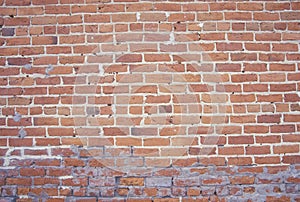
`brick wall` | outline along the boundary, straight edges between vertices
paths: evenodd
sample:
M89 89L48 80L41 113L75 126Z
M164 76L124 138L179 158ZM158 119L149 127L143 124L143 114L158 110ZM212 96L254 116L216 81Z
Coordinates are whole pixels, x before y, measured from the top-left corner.
M145 1L126 0L0 0L0 57L0 101L1 105L0 124L0 201L189 201L300 201L299 187L300 95L300 62L299 46L300 34L300 3L295 1L207 2L192 0Z

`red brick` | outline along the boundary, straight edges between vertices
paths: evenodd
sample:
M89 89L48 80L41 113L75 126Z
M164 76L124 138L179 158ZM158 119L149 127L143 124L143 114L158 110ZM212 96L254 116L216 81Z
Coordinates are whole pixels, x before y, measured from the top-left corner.
M270 129L266 126L244 126L246 134L247 133L267 133L269 130Z
M217 47L216 45L218 51L235 51L242 50L242 44L240 43L217 43Z
M179 22L183 20L185 21L183 22L189 21L193 21L195 19L195 15L192 13L171 13L169 17L168 16L168 21L173 22Z
M84 161L79 159L68 158L64 160L64 162L65 166L69 166L80 167L85 166L85 162Z
M180 4L172 3L156 3L158 4L154 4L154 10L159 11L179 11L181 10L181 6Z
M255 178L256 177L248 176L238 176L234 177L230 177L230 183L233 184L254 184Z
M282 154L291 153L299 153L299 146L297 145L282 145L280 146L273 146L273 150L274 154L280 154L284 153Z
M254 17L253 15L254 20L263 21L274 21L279 20L279 14L277 13L270 13L264 12L260 13L260 12L258 13L254 13Z
M71 175L71 169L67 168L62 168L64 169L60 168L48 168L47 171L49 176L66 176Z
M44 176L45 174L45 170L42 168L21 168L20 171L20 175L23 176Z
M271 126L271 132L274 133L284 133L295 132L295 126L293 125L275 125Z
M46 5L45 8L45 13L48 14L63 14L70 13L70 6L54 5L56 6Z
M97 6L95 5L82 5L80 6L75 5L71 6L71 9L72 13L96 13L97 11Z
M255 35L255 39L258 41L280 41L281 39L281 34L277 33L265 33L263 34L257 34Z
M30 3L30 0L23 0L25 1L21 0L14 0L16 1L12 0L6 0L5 4L7 5L5 6L26 6L30 5L31 1Z
M221 155L243 155L244 153L244 147L238 146L240 147L219 147L218 150L218 154Z
M282 99L283 101L282 95L276 94L272 94L274 95L257 95L257 101L260 102L282 102Z
M225 158L221 157L210 157L208 158L200 158L200 160L199 160L201 164L206 165L213 165L220 166L224 166L226 162L225 163Z
M31 178L7 178L6 181L7 184L10 185L17 185L26 186L30 186L32 182Z
M139 54L128 54L120 56L117 60L117 62L129 63L136 62L142 62L142 56Z
M278 164L280 161L280 157L276 156L276 157L271 156L268 156L264 157L255 157L255 163L260 164Z
M138 138L133 138L127 137L129 138L116 138L116 145L119 146L142 146L142 139Z
M254 139L253 136L229 136L228 139L228 143L231 144L252 144L254 143Z
M23 146L27 147L26 146L28 147L33 146L33 140L32 138L28 139L29 138L23 139L18 139L10 138L9 141L9 146L18 147L25 147Z
M287 122L300 122L300 115L284 115L284 121Z
M225 20L243 20L247 21L252 20L252 16L251 13L245 12L226 12L225 15Z
M16 17L12 18L5 18L4 24L7 26L29 26L30 22L30 19L25 17Z
M246 43L245 46L246 49L250 51L270 51L270 44L262 43Z
M49 145L56 146L60 145L60 139L56 138L36 138L35 141L36 141L36 145L39 146L45 146Z
M60 24L75 24L82 23L83 21L82 16L80 15L75 15L71 16L61 16L57 17L57 22Z
M74 135L73 130L72 128L48 128L48 134L51 136L72 136Z
M281 137L278 135L268 135L264 136L255 136L256 142L259 143L280 143L281 141ZM267 132L266 130L265 132Z
M239 3L237 4L237 8L238 10L251 11L259 11L263 10L263 4L261 3L246 3L242 2L244 3Z
M217 11L231 10L235 10L236 8L236 3L230 2L219 2L217 3L211 3L209 4L210 8L210 10Z
M257 59L257 55L253 53L232 53L230 54L232 61L256 61Z
M268 2L267 4L266 2L265 8L268 10L274 11L275 10L289 10L290 8L290 3L280 2L272 3L274 2Z
M228 160L228 164L231 165L239 165L237 166L242 165L242 166L245 165L251 165L252 163L252 158L250 157L229 157Z
M7 59L8 65L18 65L20 66L31 63L31 59L29 58L9 58Z
M220 40L225 40L225 34L223 33L212 33L206 34L208 33L202 33L204 34L200 34L200 39L203 40L213 40L211 41Z
M38 126L39 125L58 125L58 118L49 118L51 117L47 118L43 118L39 117L40 118L34 118L34 125Z
M287 156L283 156L283 160L282 161L283 163L292 164L298 164L300 161L300 156L298 155L291 155Z
M257 116L257 122L260 123L280 123L281 115L259 115L261 116Z
M147 96L146 99L146 103L169 103L171 99L171 97L166 95L167 96Z
M60 44L77 44L84 43L85 41L85 37L83 36L78 35L75 35L71 36L60 36L59 39ZM89 48L90 47L91 47L90 51L86 52L88 53L92 53L93 50L97 48L97 46L84 46L85 49ZM82 54L83 49L84 51L83 47L79 46L75 46L77 47L74 47L74 51L77 53L79 51L76 51L80 48ZM62 47L56 47L59 48L64 48Z
M109 15L101 14L96 14L92 15L90 14L86 14L88 15L84 15L84 22L87 23L101 23L108 22L110 21L110 17Z
M202 21L217 20L222 20L223 18L223 14L221 13L215 12L211 12L209 13L198 13L197 18L197 20Z
M142 12L140 17L140 21L146 22L150 22L165 21L166 19L166 15L163 13L152 13Z
M112 17L112 22L136 22L137 18L136 20L136 15L134 14L113 14Z
M265 155L270 154L271 150L270 152L270 146L250 146L248 147L247 145L246 150L246 154L249 155L259 155L263 154Z
M34 5L45 5L52 4L56 4L59 2L56 0L33 0L32 3Z
M33 37L32 40L33 45L46 45L53 44L57 44L57 37L55 36L42 36L44 37L38 36L40 37Z

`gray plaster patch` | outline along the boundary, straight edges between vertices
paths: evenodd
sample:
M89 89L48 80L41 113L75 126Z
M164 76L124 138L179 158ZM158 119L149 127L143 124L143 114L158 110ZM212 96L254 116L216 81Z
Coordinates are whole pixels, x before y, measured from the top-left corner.
M25 64L24 67L25 69L30 70L32 67L32 65L30 64Z
M24 138L27 134L27 132L23 129L25 128L21 128L18 133L18 134L20 138Z
M87 107L86 111L87 113L87 115L97 115L101 112L100 111L98 107Z
M25 67L24 68L28 70L30 70L32 68L31 64L27 64L23 66Z
M50 72L54 70L54 69L53 65L49 64L46 69L46 71L45 69L46 77L49 77L50 76Z
M17 112L16 111L13 117L13 119L15 122L19 122L21 120L22 116L22 115Z

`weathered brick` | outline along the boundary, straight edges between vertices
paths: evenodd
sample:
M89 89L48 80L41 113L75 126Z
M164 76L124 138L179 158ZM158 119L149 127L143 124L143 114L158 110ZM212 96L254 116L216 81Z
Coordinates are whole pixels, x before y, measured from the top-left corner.
M146 178L146 186L151 187L170 187L172 183L172 178L170 177L153 177L149 178Z

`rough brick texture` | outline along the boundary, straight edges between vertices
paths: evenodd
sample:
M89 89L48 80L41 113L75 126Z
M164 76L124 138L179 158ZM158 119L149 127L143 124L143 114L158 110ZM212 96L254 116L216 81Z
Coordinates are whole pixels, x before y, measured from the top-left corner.
M0 124L0 201L147 201L161 202L169 201L300 201L300 154L300 104L300 52L300 3L296 1L221 1L174 0L162 1L125 0L0 0L0 101L1 105Z

